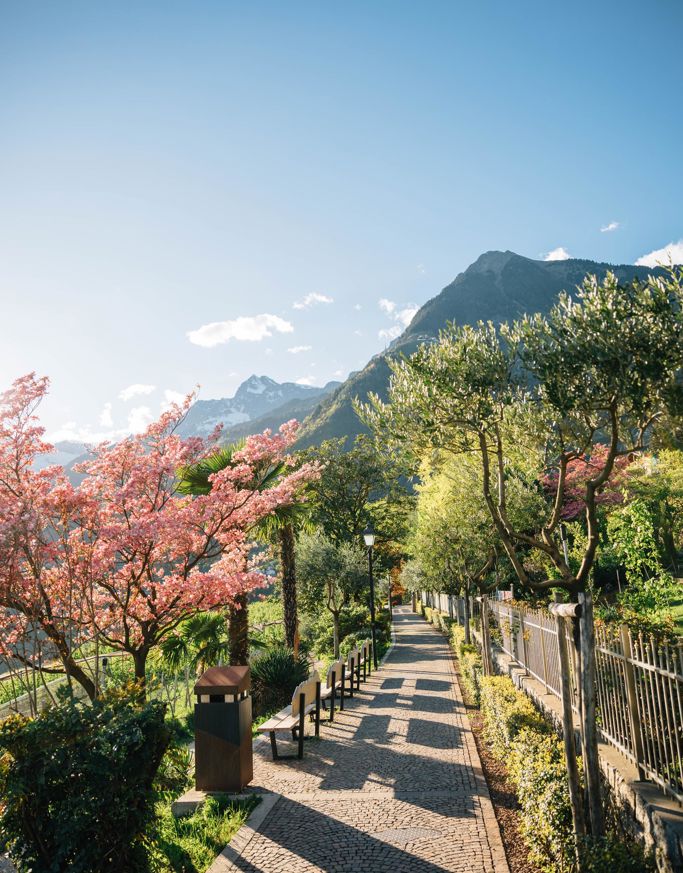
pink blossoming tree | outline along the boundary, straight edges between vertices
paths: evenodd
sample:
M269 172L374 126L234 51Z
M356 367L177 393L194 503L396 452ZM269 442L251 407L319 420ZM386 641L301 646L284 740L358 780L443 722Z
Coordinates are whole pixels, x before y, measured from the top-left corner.
M65 671L80 683L91 697L96 693L92 682L73 657L75 645L97 636L115 650L127 652L133 657L136 678L144 683L147 654L182 621L198 611L232 605L240 596L263 584L264 578L255 562L249 533L259 521L293 500L313 471L308 465L284 474L274 488L260 489L260 479L273 464L288 463L287 452L297 430L295 421L283 426L278 433L249 437L232 466L213 475L211 492L193 498L178 491L178 471L205 458L215 447L215 439L182 439L174 432L193 399L189 396L182 406L175 405L140 435L97 447L80 469L87 476L75 489L57 467L37 472L33 466L36 456L49 450L34 413L47 388L47 381L31 375L19 379L0 401L0 606L7 648L30 624L50 639Z

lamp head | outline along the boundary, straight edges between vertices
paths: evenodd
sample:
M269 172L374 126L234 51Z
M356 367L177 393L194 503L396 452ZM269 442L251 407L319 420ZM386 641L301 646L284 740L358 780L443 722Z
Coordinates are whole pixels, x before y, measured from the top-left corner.
M364 542L369 549L374 545L375 539L375 535L374 530L371 523L368 524L363 533Z

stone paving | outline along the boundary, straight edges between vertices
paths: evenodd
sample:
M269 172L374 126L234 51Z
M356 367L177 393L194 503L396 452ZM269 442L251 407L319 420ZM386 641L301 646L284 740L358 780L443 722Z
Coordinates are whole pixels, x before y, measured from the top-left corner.
M395 611L396 644L385 663L346 704L345 712L336 711L334 723L321 725L321 738L307 741L303 760L271 761L268 742L255 745L253 789L265 793L262 807L211 868L211 872L238 871L245 873L312 873L316 871L371 873L432 873L450 871L509 873L488 791L444 637L404 606ZM295 750L293 745L277 739L283 753Z

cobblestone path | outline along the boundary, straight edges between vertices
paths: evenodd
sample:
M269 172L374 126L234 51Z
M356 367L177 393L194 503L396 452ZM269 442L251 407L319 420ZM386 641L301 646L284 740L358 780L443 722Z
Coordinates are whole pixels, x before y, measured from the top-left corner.
M450 871L509 873L488 792L444 637L404 606L394 614L397 643L383 667L363 684L332 724L321 725L321 739L307 741L303 760L271 761L269 744L260 742L255 748L253 788L266 794L249 827L244 828L211 869L211 873L240 870L246 873L311 873L317 871L368 873L432 873Z

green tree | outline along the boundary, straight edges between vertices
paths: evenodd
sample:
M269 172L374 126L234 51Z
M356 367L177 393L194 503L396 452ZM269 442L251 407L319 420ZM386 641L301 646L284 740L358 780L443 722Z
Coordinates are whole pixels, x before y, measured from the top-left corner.
M370 520L377 533L376 549L380 572L400 562L403 556L402 544L406 539L409 515L414 503L409 483L409 470L392 455L378 450L373 441L365 435L360 435L349 448L344 438L325 441L319 447L308 450L303 457L320 464L321 475L310 483L311 518L314 524L322 529L326 537L336 544L348 543L359 544L362 540L362 532Z
M422 346L411 358L393 362L389 404L375 398L360 410L377 434L421 453L432 447L476 455L481 466L482 494L502 545L521 584L533 590L562 589L580 601L582 712L585 769L592 833L602 835L595 709L594 633L589 582L599 541L598 496L608 482L619 455L644 450L659 419L666 414L680 414L683 391L677 377L683 364L682 273L674 270L665 278L650 277L621 287L612 273L601 283L587 276L575 302L565 293L547 316L533 315L498 331L491 323L474 328L451 326L435 344ZM577 571L565 560L560 530L567 467L575 458L590 458L596 445L608 446L604 458L584 484L586 543ZM532 488L539 462L543 474L553 473L554 488L543 521L534 531L518 527L509 511L510 482L521 477ZM581 805L570 780L577 831L581 831ZM541 554L540 573L525 559L530 552Z
M262 520L253 533L259 538L278 542L282 576L282 591L286 645L293 649L298 646L295 550L294 545L296 527L304 523L307 513L305 504L298 502L276 507L273 513ZM196 495L207 494L211 489L211 475L237 463L235 456L243 447L244 443L236 443L217 450L204 460L179 472L181 493ZM231 664L247 664L249 659L248 616L248 601L246 595L240 595L229 610L229 640ZM266 464L257 470L258 481L252 486L260 490L266 490L276 486L283 476L291 472L291 466L282 462L275 464Z
M332 617L334 633L334 657L339 658L340 634L340 622L342 610L359 592L367 587L367 572L364 555L359 547L347 542L337 543L326 537L321 530L310 534L305 534L300 537L297 550L302 607L311 614L317 613L322 605L329 611Z

